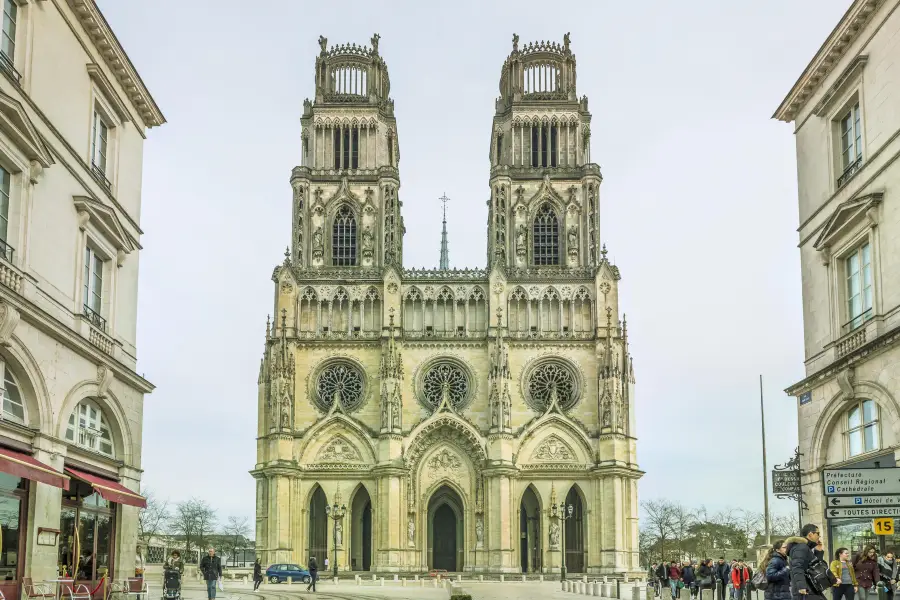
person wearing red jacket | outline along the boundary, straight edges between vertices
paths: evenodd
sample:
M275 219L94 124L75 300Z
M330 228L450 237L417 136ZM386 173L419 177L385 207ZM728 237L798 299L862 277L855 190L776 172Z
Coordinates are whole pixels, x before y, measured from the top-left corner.
M681 563L677 561L673 561L670 565L669 570L669 584L673 600L677 600L680 586L682 582L682 570Z
M751 577L750 572L744 561L739 560L731 572L731 576L735 600L742 600L745 589L746 589Z

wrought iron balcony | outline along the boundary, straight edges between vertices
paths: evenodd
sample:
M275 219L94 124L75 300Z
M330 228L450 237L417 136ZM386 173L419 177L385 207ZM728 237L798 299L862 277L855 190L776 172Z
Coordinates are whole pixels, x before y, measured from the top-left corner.
M109 190L111 190L111 183L106 176L105 170L92 161L91 166L91 172L95 179L102 185Z
M874 313L872 308L870 308L842 325L842 334L845 334L859 328L873 317Z
M12 264L13 262L15 249L4 240L0 239L0 257Z
M0 51L0 68L13 78L17 84L21 82L21 75L15 68L12 59L4 52Z
M837 182L837 187L840 188L844 186L860 169L862 162L862 156L860 155L854 162L849 165L838 179Z
M84 306L82 316L90 322L92 326L93 326L105 333L106 332L107 324L106 320L98 313L85 304Z

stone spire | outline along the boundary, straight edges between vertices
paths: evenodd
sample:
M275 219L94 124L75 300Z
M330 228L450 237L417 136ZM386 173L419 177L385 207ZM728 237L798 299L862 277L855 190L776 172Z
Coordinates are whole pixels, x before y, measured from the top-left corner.
M449 261L448 240L446 214L446 205L449 200L444 193L439 199L443 204L443 211L442 232L440 254L440 262L439 266L440 270L449 270Z
M268 347L267 355L264 360L266 371L266 391L270 430L279 430L287 432L293 431L295 368L295 359L286 338L287 326L287 310L282 308L280 332L280 337L276 339L274 330L279 330L277 326L273 327L271 343ZM267 321L267 335L269 332L269 325Z

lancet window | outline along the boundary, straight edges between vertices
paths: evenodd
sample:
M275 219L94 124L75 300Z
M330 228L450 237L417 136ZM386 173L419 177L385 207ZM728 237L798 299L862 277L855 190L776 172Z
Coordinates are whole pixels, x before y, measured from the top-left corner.
M300 337L315 338L343 338L376 337L380 332L382 324L382 302L377 289L371 287L361 294L358 290L352 298L345 288L339 286L330 296L318 296L312 288L308 287L301 293L299 301L299 327Z
M556 125L543 124L543 125L531 127L531 166L535 168L542 167L558 167L559 129Z
M518 288L509 295L508 304L509 328L511 336L522 339L557 338L565 338L588 339L593 337L593 303L589 291L583 287L564 297L554 288L545 289L538 297L530 297L523 288Z
M403 326L405 335L416 337L438 337L442 338L482 336L487 332L487 307L483 290L477 286L467 295L457 295L448 287L444 287L427 296L417 289L411 289L404 295L403 314Z
M332 265L337 266L353 266L357 265L356 217L347 205L343 205L335 216L332 228Z
M535 266L554 266L560 264L560 256L559 223L555 212L549 203L545 203L539 210L533 222L533 261Z
M336 170L347 169L359 169L359 161L360 131L358 127L341 126L333 129L333 156L334 160L333 167Z

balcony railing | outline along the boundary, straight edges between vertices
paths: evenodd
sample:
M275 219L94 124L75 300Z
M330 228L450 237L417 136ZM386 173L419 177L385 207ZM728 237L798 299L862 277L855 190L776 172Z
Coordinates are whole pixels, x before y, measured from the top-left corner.
M870 308L847 322L843 324L841 330L842 334L845 334L854 330L860 327L874 316L873 309Z
M362 330L356 327L352 331L340 330L331 330L324 326L322 329L314 331L298 331L295 336L300 339L340 340L349 340L358 339L369 340L380 339L381 333L377 331Z
M584 340L589 340L594 338L594 333L591 331L571 331L565 328L561 331L539 331L535 328L529 331L510 331L508 336L512 339L530 340L528 339L541 340L550 339L557 340L561 339Z
M91 165L91 172L95 179L102 185L109 190L111 190L111 183L106 176L104 169L97 165L96 163L92 162Z
M84 306L82 315L86 319L95 327L104 333L106 332L107 324L106 320L98 313L85 304Z
M4 52L0 51L0 68L13 78L17 84L21 82L21 75L15 68L12 59Z
M862 160L861 154L857 159L846 168L842 174L838 179L837 183L837 187L840 188L844 186L859 170L861 166Z
M480 339L486 337L486 331L482 330L467 330L462 327L458 327L457 330L435 330L430 326L426 326L424 330L419 329L415 330L411 329L407 329L403 330L403 337L410 340L415 339Z
M0 258L3 258L7 262L13 264L14 255L15 249L9 244L4 240L0 239Z

